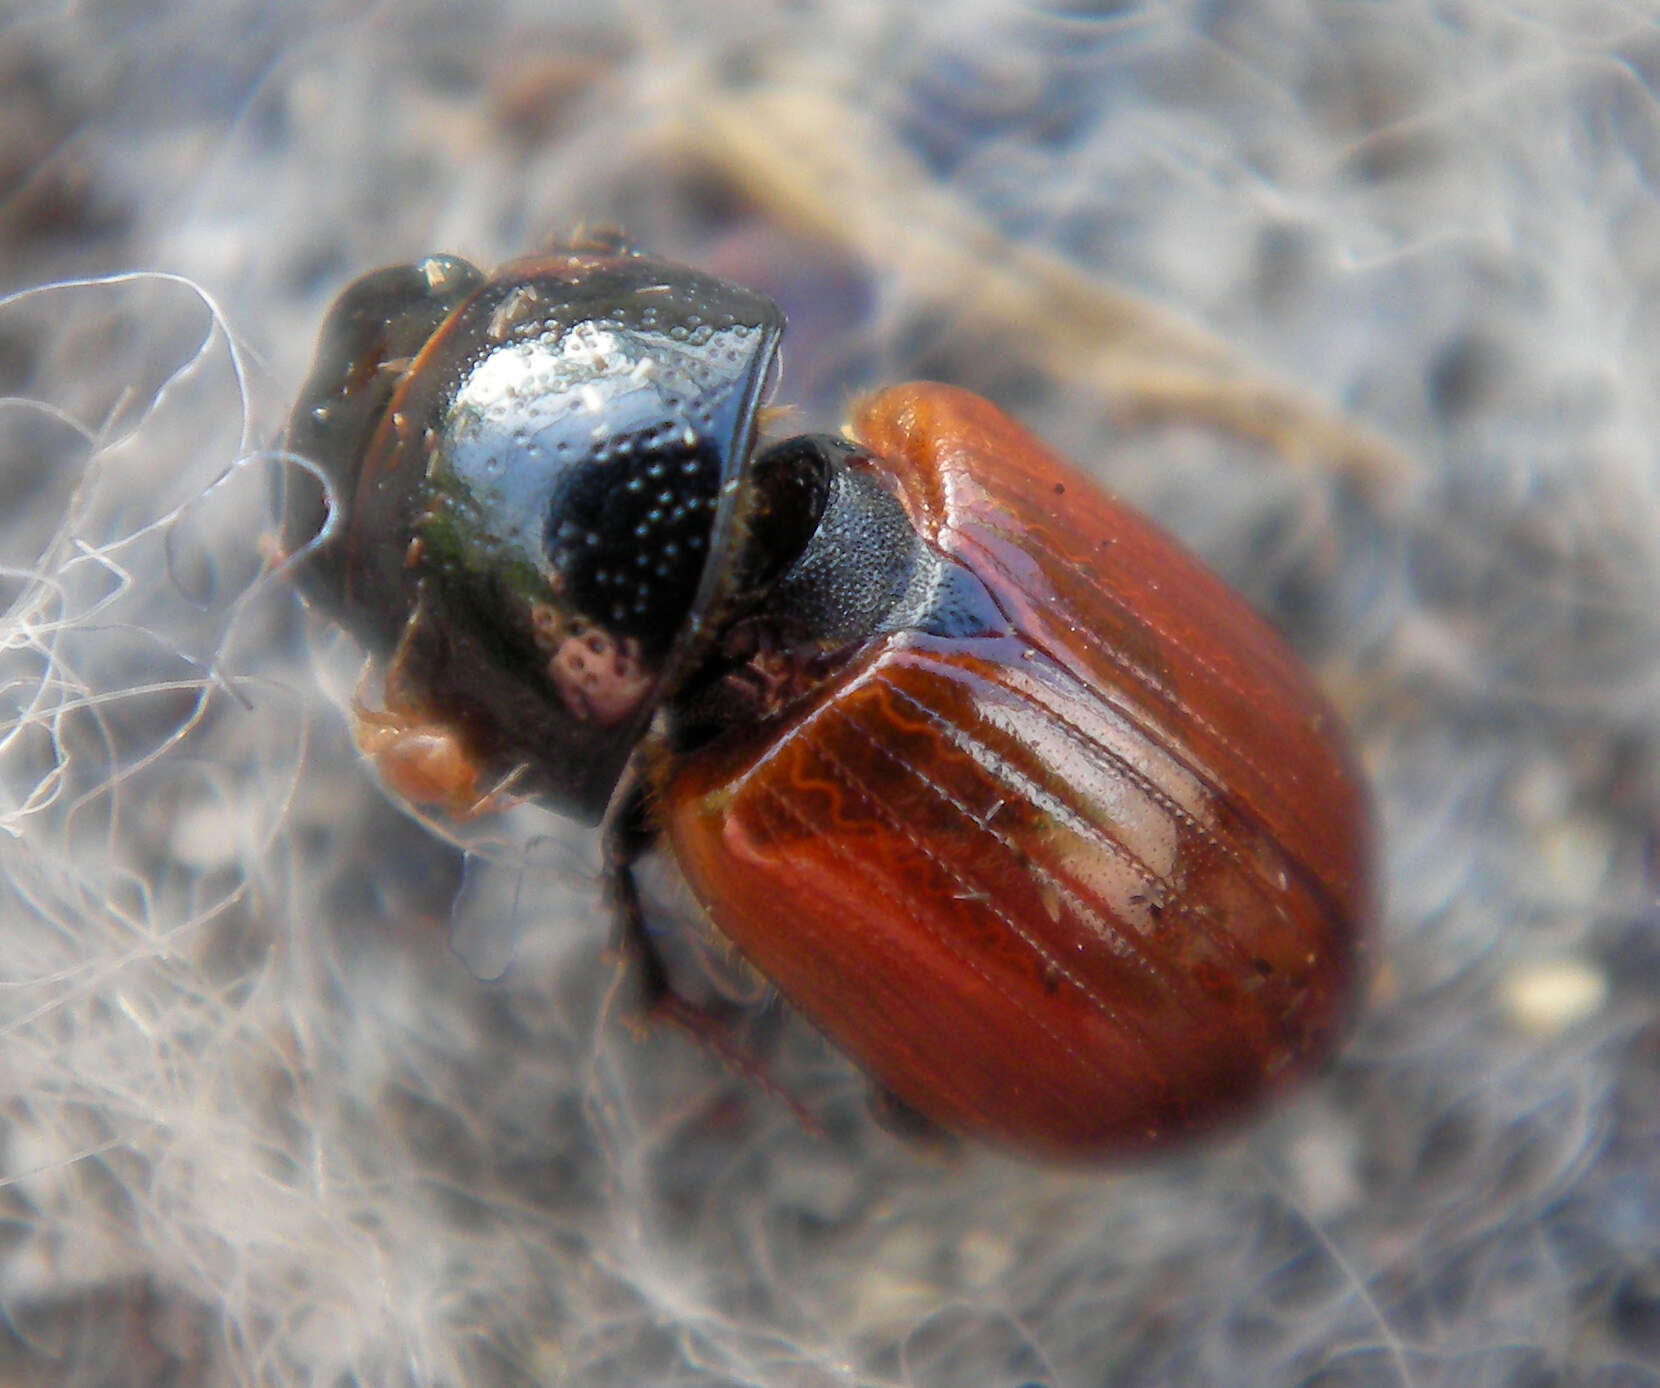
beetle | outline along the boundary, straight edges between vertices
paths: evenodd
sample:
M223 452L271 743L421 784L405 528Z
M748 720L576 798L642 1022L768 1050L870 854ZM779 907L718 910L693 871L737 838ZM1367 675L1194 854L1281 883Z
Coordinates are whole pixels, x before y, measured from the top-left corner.
M334 498L291 492L282 533L307 589L362 641L383 683L381 707L356 706L356 739L395 791L465 815L490 806L496 781L602 829L616 922L653 1008L688 1021L643 923L632 867L652 843L665 843L711 922L886 1094L936 1126L1027 1153L1070 1161L1138 1151L1206 1130L1246 1110L1327 1054L1349 1009L1372 905L1368 795L1336 717L1287 646L1231 590L1160 530L1107 495L986 400L943 384L898 385L857 403L845 433L758 441L757 420L784 319L766 296L598 237L485 272L449 255L365 275L332 307L285 437L288 450L316 462Z

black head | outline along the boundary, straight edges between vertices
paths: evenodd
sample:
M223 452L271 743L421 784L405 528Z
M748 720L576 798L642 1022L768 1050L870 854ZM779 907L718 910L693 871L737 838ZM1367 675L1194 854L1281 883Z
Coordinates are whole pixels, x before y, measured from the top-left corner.
M289 427L288 448L315 458L337 488L341 521L311 561L309 585L380 656L400 650L398 677L467 733L481 758L529 768L534 785L568 812L596 819L653 713L707 644L710 624L742 580L728 553L745 523L745 489L757 404L782 328L782 315L766 297L668 262L611 248L561 253L509 264L488 278L448 257L371 275L348 290L329 317L313 374ZM289 506L284 541L293 549L316 532L321 514ZM434 264L444 269L427 294L403 292L427 279Z

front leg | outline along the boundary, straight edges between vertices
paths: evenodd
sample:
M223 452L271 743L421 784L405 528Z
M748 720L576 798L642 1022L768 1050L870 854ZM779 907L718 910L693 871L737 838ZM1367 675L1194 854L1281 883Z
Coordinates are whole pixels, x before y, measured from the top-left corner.
M666 999L676 998L665 964L646 926L633 866L651 847L655 837L649 819L649 789L644 775L633 765L629 766L614 796L602 827L603 875L613 923L613 946L639 981L640 1001L647 1016L655 1016Z
M417 703L400 695L398 684L388 677L381 707L371 707L363 696L371 669L367 665L351 705L351 731L357 750L371 762L382 781L402 799L420 808L437 808L458 822L510 807L513 802L505 793L506 781L487 785L485 772L454 725L429 713Z
M405 800L420 808L436 807L458 822L511 807L513 800L504 793L517 772L486 786L486 770L476 758L469 742L455 722L430 709L419 693L420 685L408 677L407 666L424 617L423 603L416 601L387 665L382 683L380 708L370 707L364 695L374 669L373 660L367 661L353 696L351 726L355 745L373 765L384 783Z

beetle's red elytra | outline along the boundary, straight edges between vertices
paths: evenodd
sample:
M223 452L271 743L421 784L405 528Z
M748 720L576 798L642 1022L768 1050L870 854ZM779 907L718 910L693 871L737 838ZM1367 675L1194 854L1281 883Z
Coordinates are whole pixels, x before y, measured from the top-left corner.
M286 440L330 477L343 520L303 561L306 587L360 637L383 670L386 710L360 716L361 743L410 792L459 810L500 777L571 815L603 821L619 934L637 961L648 1002L685 1021L640 915L631 863L655 841L666 842L713 923L888 1094L939 1126L1012 1149L1068 1161L1132 1152L1205 1130L1244 1111L1328 1054L1352 998L1371 910L1369 802L1337 719L1282 641L1205 567L982 399L944 385L900 385L861 402L843 439L813 434L757 446L756 416L783 322L765 297L603 240L483 273L448 256L364 277L336 303ZM283 542L296 550L321 529L320 499L289 500Z
M983 399L940 385L909 385L882 392L859 407L849 432L898 495L920 536L979 576L1008 620L1005 631L950 639L897 631L871 641L782 724L732 735L679 761L665 785L661 818L678 862L713 919L795 1004L898 1098L949 1129L1063 1157L1150 1145L1223 1119L1325 1052L1349 996L1367 891L1367 805L1330 713L1282 642L1211 574L1157 530L1106 496Z

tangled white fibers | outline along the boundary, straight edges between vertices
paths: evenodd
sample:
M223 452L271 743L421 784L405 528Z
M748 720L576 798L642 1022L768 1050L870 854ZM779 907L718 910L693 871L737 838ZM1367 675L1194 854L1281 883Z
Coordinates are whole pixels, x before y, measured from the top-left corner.
M1660 27L1644 5L1550 0L951 3L472 0L14 4L0 22L0 1384L39 1385L1106 1385L1638 1385L1660 1379ZM964 1147L916 1146L877 1125L852 1067L699 935L666 865L653 878L654 916L714 986L742 991L778 1082L824 1121L824 1136L677 1035L638 1030L610 957L593 840L529 806L463 830L410 817L374 785L344 730L355 653L293 595L270 537L276 440L332 295L364 269L447 249L489 266L580 224L619 224L644 246L772 292L791 316L779 396L803 427L829 427L855 390L922 375L984 392L1195 546L1295 642L1351 723L1381 810L1385 906L1353 1035L1328 1071L1258 1123L1187 1152L1101 1171L1055 1171Z

